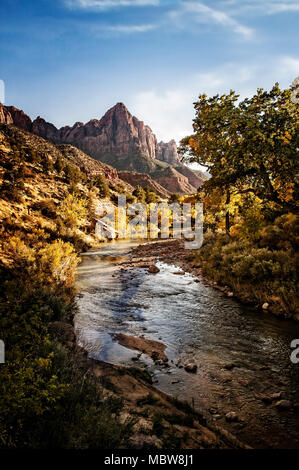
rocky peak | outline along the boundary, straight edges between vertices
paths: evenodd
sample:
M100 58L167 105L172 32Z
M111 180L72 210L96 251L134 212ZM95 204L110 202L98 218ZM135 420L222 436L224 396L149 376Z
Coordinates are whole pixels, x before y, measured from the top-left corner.
M30 131L32 130L32 122L29 116L27 115L21 110L13 106L6 106L0 103L0 122L6 124L13 124L25 130Z
M157 150L157 159L172 164L177 164L180 162L180 158L177 151L177 146L175 140L172 140L165 144L162 140L158 145Z
M33 121L32 126L32 132L39 136L51 141L55 143L59 143L59 132L58 130L53 124L49 123L39 116Z
M87 153L98 159L104 159L108 154L116 158L124 158L129 155L142 153L144 155L152 159L156 159L157 142L156 138L150 128L131 114L123 103L118 103L108 111L100 120L93 119L84 125L77 123L71 128L64 128L60 129L60 142L66 143L70 143L77 146Z

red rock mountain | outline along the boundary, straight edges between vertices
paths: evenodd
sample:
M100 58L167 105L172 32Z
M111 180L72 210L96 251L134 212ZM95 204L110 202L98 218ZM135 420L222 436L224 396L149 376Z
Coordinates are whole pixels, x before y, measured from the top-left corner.
M78 122L71 127L67 126L58 129L52 124L39 117L32 121L24 112L13 107L7 107L0 104L0 121L8 124L12 123L43 138L51 141L56 144L71 144L94 158L112 166L119 170L127 173L129 171L137 173L132 180L137 181L138 173L148 175L159 184L165 188L167 192L194 193L203 182L202 178L198 176L191 170L180 162L175 141L173 140L168 143L162 142L158 143L155 135L149 127L135 117L131 115L123 103L118 103L112 108L99 120L93 119L86 123ZM145 178L141 178L139 183L144 183ZM126 173L125 180L130 179Z

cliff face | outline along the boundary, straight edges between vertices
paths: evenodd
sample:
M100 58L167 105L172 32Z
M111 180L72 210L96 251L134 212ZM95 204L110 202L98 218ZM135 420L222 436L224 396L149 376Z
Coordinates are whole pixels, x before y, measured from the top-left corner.
M196 192L196 188L190 183L187 177L182 174L173 167L168 165L167 167L160 169L155 172L154 179L162 186L166 188L169 192L173 193L192 194Z
M0 123L7 124L13 124L21 128L30 132L32 131L32 122L29 116L26 115L23 111L18 109L13 106L5 106L0 103Z
M169 163L173 165L179 163L180 159L177 150L177 146L175 140L171 140L170 142L166 143L165 143L161 141L158 145L157 152L157 157L155 157L161 161Z
M150 128L129 113L124 104L119 103L112 108L99 120L94 119L85 124L77 123L71 128L68 127L60 129L59 134L60 141L66 143L70 143L77 146L87 153L98 159L111 154L115 159L122 159L129 155L142 154L151 159L155 159L157 150L157 140Z
M149 187L159 195L164 198L170 197L170 192L168 191L156 181L148 175L143 173L134 172L126 171L121 171L117 173L121 179L133 186L140 186L144 188Z
M67 160L79 167L81 171L89 177L94 177L100 174L104 175L108 181L112 181L118 184L120 181L117 170L114 168L101 162L94 159L79 149L71 145L67 144L63 144L61 145L57 145L58 150L62 153L63 157Z
M118 103L105 114L100 120L92 119L87 123L77 122L72 127L66 126L58 129L52 124L39 117L32 121L24 112L13 107L0 106L0 122L8 124L12 123L19 127L35 134L56 144L68 144L72 145L98 160L112 166L121 171L146 174L166 189L167 192L194 193L204 181L196 175L187 167L180 162L175 141L173 140L167 143L162 142L158 143L155 135L149 127L135 117L131 115L123 103ZM133 179L139 185L137 174ZM142 185L144 180L140 175L140 184Z
M193 186L196 190L203 185L204 182L207 178L200 172L197 173L199 174L195 174L190 168L180 163L177 167L175 164L174 168L188 179L189 184Z

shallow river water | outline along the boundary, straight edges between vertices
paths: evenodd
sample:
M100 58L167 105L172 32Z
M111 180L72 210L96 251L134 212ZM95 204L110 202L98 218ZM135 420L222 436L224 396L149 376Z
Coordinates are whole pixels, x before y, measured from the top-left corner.
M129 258L132 247L136 246L136 242L113 242L83 254L77 277L79 311L74 320L79 343L85 347L91 357L119 365L145 367L152 375L155 386L165 392L193 404L197 409L206 410L209 419L226 428L244 442L255 447L299 447L299 365L292 364L290 343L295 338L299 338L299 324L279 319L268 314L252 310L211 287L191 274L177 275L178 268L159 261L160 272L154 275L149 274L146 268L120 269L117 263L122 259ZM167 346L166 353L169 359L168 365L157 365L144 354L136 361L138 352L127 349L112 339L111 334L119 332L134 336L142 336L162 342ZM275 406L281 398L291 401L292 408L283 412ZM196 374L187 373L181 365L194 361L199 366ZM238 418L237 423L228 423L224 415L231 411L237 412ZM276 393L281 393L281 397L267 403L264 398Z

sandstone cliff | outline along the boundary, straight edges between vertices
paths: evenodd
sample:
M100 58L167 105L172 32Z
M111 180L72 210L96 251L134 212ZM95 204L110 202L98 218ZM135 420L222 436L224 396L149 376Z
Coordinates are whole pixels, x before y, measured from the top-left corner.
M166 143L162 142L162 141L158 144L157 151L157 156L156 158L162 161L172 164L179 164L180 160L180 158L177 151L177 146L175 140L171 140L170 142Z
M71 127L67 126L58 129L52 124L39 117L32 121L24 112L13 107L0 106L0 122L16 125L56 144L71 144L93 158L114 167L118 170L128 173L128 171L136 173L131 179L137 184L144 185L144 176L138 177L138 173L145 174L149 176L165 189L167 194L170 192L193 193L203 184L203 178L198 177L194 172L180 162L176 144L174 139L167 143L162 142L158 143L155 135L149 127L135 117L131 115L123 103L117 103L99 120L93 119L86 123L78 122ZM160 187L158 192L162 195ZM126 180L130 179L126 174ZM87 164L91 166L91 161Z

